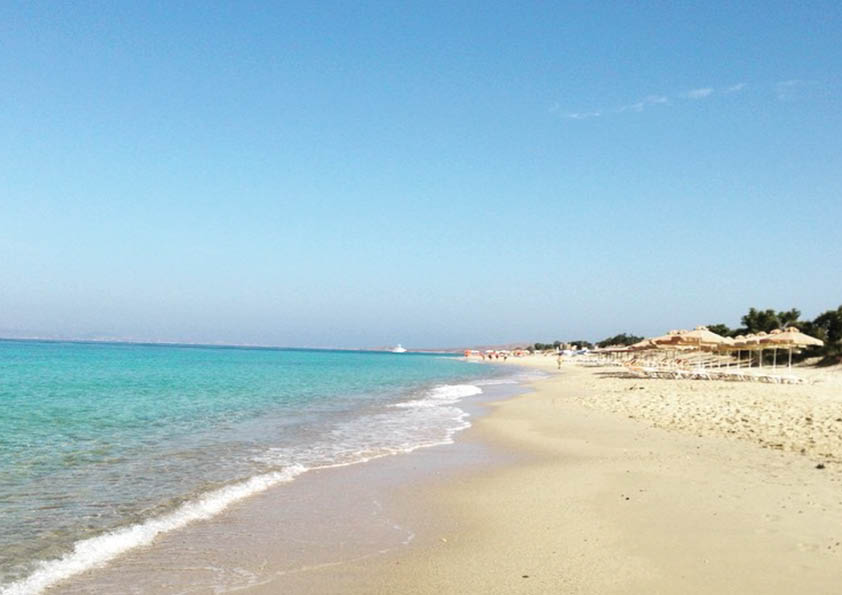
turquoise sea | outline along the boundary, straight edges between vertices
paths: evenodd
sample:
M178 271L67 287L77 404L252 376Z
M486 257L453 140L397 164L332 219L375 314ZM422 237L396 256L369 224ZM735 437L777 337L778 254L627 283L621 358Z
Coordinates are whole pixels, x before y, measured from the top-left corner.
M0 341L0 594L34 593L193 521L211 517L237 500L291 480L310 469L352 464L450 441L455 433L469 425L459 400L481 393L483 385L503 382L510 371L437 355L249 348L13 341Z

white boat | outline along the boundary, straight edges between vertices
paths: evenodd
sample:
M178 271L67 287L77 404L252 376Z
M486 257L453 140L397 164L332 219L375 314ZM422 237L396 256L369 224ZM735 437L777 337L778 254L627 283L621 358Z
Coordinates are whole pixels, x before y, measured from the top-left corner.
M404 349L400 343L396 347L391 350L392 353L404 353L408 350Z

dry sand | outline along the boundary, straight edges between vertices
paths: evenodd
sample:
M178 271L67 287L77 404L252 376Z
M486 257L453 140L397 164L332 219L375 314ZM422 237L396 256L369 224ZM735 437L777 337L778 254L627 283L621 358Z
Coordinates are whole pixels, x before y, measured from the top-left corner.
M578 402L588 407L647 421L658 427L684 431L705 436L723 436L750 441L765 447L792 451L807 455L819 462L842 461L842 373L838 370L798 369L797 374L809 380L808 384L772 385L754 382L701 381L629 378L622 366L591 368L589 374L568 362L562 365L570 377L575 376L579 394ZM555 366L554 359L542 356L531 356L526 361L527 365L549 369Z
M408 522L422 509L432 517L411 548L370 560L316 572L293 592L348 593L836 593L842 584L842 492L839 431L842 403L833 383L803 386L751 385L698 381L640 381L564 363L562 373L535 384L535 392L494 405L492 414L479 420L469 434L523 454L521 462L395 492ZM534 358L531 364L553 369L555 360Z

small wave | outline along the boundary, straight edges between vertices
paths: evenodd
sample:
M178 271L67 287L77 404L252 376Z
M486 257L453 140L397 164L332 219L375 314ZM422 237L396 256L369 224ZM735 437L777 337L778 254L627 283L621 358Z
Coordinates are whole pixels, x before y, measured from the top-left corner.
M460 399L482 393L482 389L474 385L441 385L428 390L420 398L388 405L384 410L367 414L338 424L321 439L305 445L271 447L265 452L253 458L257 463L283 467L295 462L312 469L356 464L389 455L409 453L416 449L452 443L454 434L471 426L467 420L469 414L455 405Z
M447 403L454 403L464 398L483 393L482 389L475 385L443 385L434 388L422 398L398 403L392 406L398 408L437 407Z
M0 587L0 595L33 595L65 579L108 562L132 549L149 544L158 536L181 528L195 521L208 519L218 514L235 502L264 491L275 485L291 481L306 471L358 464L386 456L411 452L418 449L452 443L455 434L469 427L468 413L452 405L460 400L483 392L480 387L472 384L439 385L429 390L420 398L392 405L390 411L368 415L340 424L330 432L327 440L305 446L273 448L253 459L283 469L254 476L247 480L209 492L197 499L183 504L173 511L140 523L77 542L69 553L58 559L44 561L27 577Z
M303 446L271 448L261 455L254 457L255 461L281 468L283 470L259 474L247 480L215 490L182 505L170 513L77 542L71 552L58 559L42 561L33 573L25 578L0 587L0 595L33 595L63 580L107 562L132 549L149 544L158 536L181 528L195 521L208 519L221 512L235 502L264 491L275 485L291 481L308 470L348 466L391 455L408 453L418 449L452 443L456 433L469 427L468 413L454 405L458 400L483 393L482 389L474 384L439 385L427 391L421 398L394 404L384 412L366 415L340 424L329 433L325 440Z
M264 491L277 484L290 481L308 469L304 466L294 465L283 470L255 476L245 481L212 491L193 501L187 502L172 512L140 523L77 542L73 550L61 558L40 563L38 569L24 579L0 587L0 595L29 595L40 592L60 581L106 562L134 548L151 543L157 536L183 527L195 521L211 518L235 502Z

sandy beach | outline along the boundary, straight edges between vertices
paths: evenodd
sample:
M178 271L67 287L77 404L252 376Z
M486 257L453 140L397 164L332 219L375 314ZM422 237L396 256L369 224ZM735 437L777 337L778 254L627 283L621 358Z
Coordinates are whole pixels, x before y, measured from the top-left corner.
M836 372L816 374L811 385L779 385L625 378L621 368L586 368L566 361L557 372L555 359L536 356L513 362L550 372L519 395L492 402L455 443L350 467L307 474L291 484L247 501L213 520L165 536L154 545L61 587L61 592L212 592L234 591L256 594L293 593L738 593L832 593L842 584L842 443L842 400Z
M627 379L605 368L588 369L565 363L560 373L535 384L531 393L491 405L493 411L467 432L467 439L485 441L522 455L517 462L397 488L392 494L395 518L418 529L414 545L381 556L316 570L299 579L288 592L327 593L711 593L831 593L842 583L842 478L839 466L842 441L834 423L842 427L842 397L834 381L798 386ZM536 357L518 363L553 370L554 359ZM254 590L263 593L277 592L285 583L279 580Z

